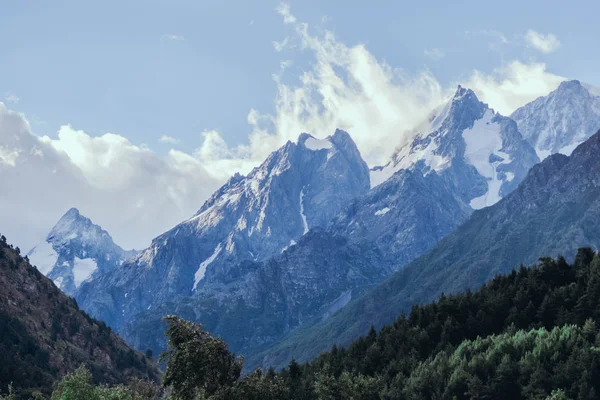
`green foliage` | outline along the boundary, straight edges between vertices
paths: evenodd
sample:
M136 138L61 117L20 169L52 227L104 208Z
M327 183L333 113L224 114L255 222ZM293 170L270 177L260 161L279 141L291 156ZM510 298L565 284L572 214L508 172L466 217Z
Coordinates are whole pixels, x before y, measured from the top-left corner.
M221 339L213 337L199 325L174 316L169 316L164 318L168 326L166 333L169 339L167 351L160 358L168 363L163 382L165 386L172 387L174 395L184 400L192 399L199 394L207 396L213 395L223 387L232 385L240 376L243 364L243 360L229 352L227 346Z
M99 400L98 392L100 390L92 384L92 375L85 367L81 366L74 372L65 376L57 385L56 389L52 392L51 400Z
M9 384L8 387L8 393L5 395L0 394L0 400L16 400L16 394L15 396L14 390L12 384Z
M65 375L57 385L51 396L51 400L152 400L167 399L161 389L153 383L134 378L128 386L120 385L113 386L93 385L92 380L92 374L84 366L80 366L77 370L70 374Z

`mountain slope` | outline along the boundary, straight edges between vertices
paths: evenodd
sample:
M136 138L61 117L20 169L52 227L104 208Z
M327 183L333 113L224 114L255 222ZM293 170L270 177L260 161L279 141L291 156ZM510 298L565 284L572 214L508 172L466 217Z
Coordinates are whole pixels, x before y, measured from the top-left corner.
M345 237L354 243L370 243L384 254L389 269L393 270L404 265L424 253L466 220L472 211L437 173L430 173L424 176L419 170L399 170L383 183L375 187L367 194L355 200L330 222L328 231Z
M558 153L570 155L574 148L588 138L600 128L600 97L597 93L593 93L586 87L576 80L561 82L557 89L548 95L539 98L514 111L510 118L515 120L523 136L535 149L541 160L551 154Z
M110 383L124 382L134 376L156 380L160 374L155 365L141 354L134 351L102 322L93 319L79 309L75 301L64 294L26 260L19 256L19 251L6 244L6 240L3 236L0 242L0 324L0 352L2 359L0 366L0 390L4 392L11 381L21 394L35 389L48 393L56 380L66 373L72 371L83 363L91 370L96 381Z
M278 254L295 242L311 228L323 226L354 198L369 191L369 176L368 169L351 137L345 132L337 130L334 135L321 140L303 133L295 144L290 142L270 155L262 164L245 177L236 175L212 196L193 217L153 240L152 245L129 262L93 281L82 286L76 294L77 300L93 315L101 318L118 330L136 314L158 306L179 296L191 295L205 286L218 285L227 280L230 268L246 261L261 261Z
M479 100L473 91L459 86L453 98L432 112L429 118L414 131L408 134L415 139L410 143L397 149L389 163L384 166L372 169L371 176L372 187L380 184L395 172L402 169L416 169L425 174L437 172L461 199L476 210L493 204L516 188L531 167L539 161L532 147L523 139L514 121L497 113Z
M114 243L109 234L99 226L94 224L90 219L82 216L75 207L66 212L52 229L44 241L26 253L30 260L39 270L50 278L64 292L70 295L85 281L112 270L123 263L128 258L135 255L136 251L125 251Z
M579 246L600 247L600 149L600 131L574 150L570 157L555 154L534 167L518 188L496 205L475 212L469 220L430 251L393 275L376 288L350 304L328 320L311 327L303 327L273 348L266 351L254 361L260 363L266 360L279 365L293 356L301 360L309 359L336 343L346 344L367 331L371 324L378 326L391 322L399 313L409 311L412 305L432 301L441 293L451 293L470 288L475 288L491 278L521 264L529 265L542 255L573 254Z

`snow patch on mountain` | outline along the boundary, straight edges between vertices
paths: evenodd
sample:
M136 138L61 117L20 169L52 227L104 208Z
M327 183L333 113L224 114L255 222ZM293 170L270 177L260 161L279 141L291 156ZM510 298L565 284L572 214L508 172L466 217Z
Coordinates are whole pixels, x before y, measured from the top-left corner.
M309 230L309 229L306 216L304 212L304 190L302 189L300 193L300 213L302 220L303 224L304 234L306 234Z
M76 288L80 286L84 281L88 280L97 269L97 263L94 259L90 258L81 259L75 256L74 261L74 269L73 267L74 283Z
M478 209L492 205L501 199L500 191L503 181L499 179L497 169L498 165L511 163L510 155L501 151L502 147L502 138L500 132L501 126L492 121L495 115L491 109L488 109L482 118L476 121L471 129L467 129L462 133L466 144L465 156L471 165L477 169L478 173L487 179L488 183L488 191L483 195L475 198L471 200L470 205L473 209Z
M374 214L376 216L382 216L386 214L390 211L390 209L389 207L385 207L381 209L376 211Z
M195 290L198 284L204 277L206 273L207 268L216 258L220 253L223 247L220 242L215 249L212 255L201 263L199 267L194 276L194 281L193 290Z
M311 150L317 151L318 150L327 150L333 148L333 145L329 139L317 139L313 137L308 137L304 143L305 147Z

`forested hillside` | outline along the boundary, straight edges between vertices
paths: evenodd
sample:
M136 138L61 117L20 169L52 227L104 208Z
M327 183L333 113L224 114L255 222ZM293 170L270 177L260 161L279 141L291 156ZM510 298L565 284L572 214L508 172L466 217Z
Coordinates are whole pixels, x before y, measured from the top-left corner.
M75 301L62 293L51 280L43 276L27 259L20 256L20 249L7 244L6 239L3 235L0 240L0 392L5 391L11 382L19 396L25 396L35 391L50 393L53 384L66 373L71 372L83 363L91 371L94 381L113 384L127 381L133 377L158 380L159 372L155 364L140 353L133 350L105 324L92 318L79 309Z
M545 399L553 393L563 393L568 399L594 399L600 392L600 301L600 256L587 247L579 251L573 264L569 265L564 258L540 260L539 266L529 269L522 267L506 276L497 277L478 291L442 297L434 303L415 307L409 315L403 315L377 333L373 330L346 348L334 348L308 364L302 366L293 361L281 374L289 384L290 398L305 399L383 398L388 399L466 399L472 398L507 399Z

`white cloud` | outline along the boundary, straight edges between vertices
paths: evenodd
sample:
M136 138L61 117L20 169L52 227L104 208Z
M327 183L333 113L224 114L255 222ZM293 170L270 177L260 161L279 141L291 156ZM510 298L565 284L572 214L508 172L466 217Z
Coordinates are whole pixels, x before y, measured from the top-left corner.
M181 35L171 34L167 34L163 35L164 40L165 39L175 41L184 41L185 39L185 37Z
M441 49L437 48L433 48L431 49L426 49L424 50L424 54L428 57L432 58L434 60L438 60L442 59L445 55L445 51Z
M163 135L159 138L159 142L167 144L176 144L180 143L180 140L171 136L167 135Z
M545 35L534 30L530 29L525 33L525 39L528 44L536 49L541 52L547 54L551 53L555 51L560 47L561 43L555 35L550 33Z
M120 135L110 133L94 138L83 131L67 126L61 127L56 138L34 136L25 117L0 105L0 178L7 189L0 192L0 226L11 241L26 249L42 239L65 211L73 206L109 231L117 243L126 247L146 248L152 238L192 215L222 182L209 174L198 159L188 154L172 150L164 158L141 146L136 146Z
M285 24L292 24L296 22L296 17L293 15L291 13L290 5L286 3L280 3L280 4L276 9L276 10L283 18Z
M470 78L464 85L473 89L481 100L488 103L497 111L505 115L509 115L517 108L539 97L547 94L556 88L565 78L548 72L546 64L542 63L535 63L525 64L519 61L514 61L504 66L496 69L489 75L476 70L472 74Z
M18 104L20 100L20 99L16 94L9 92L8 91L5 95L4 100L8 103Z

